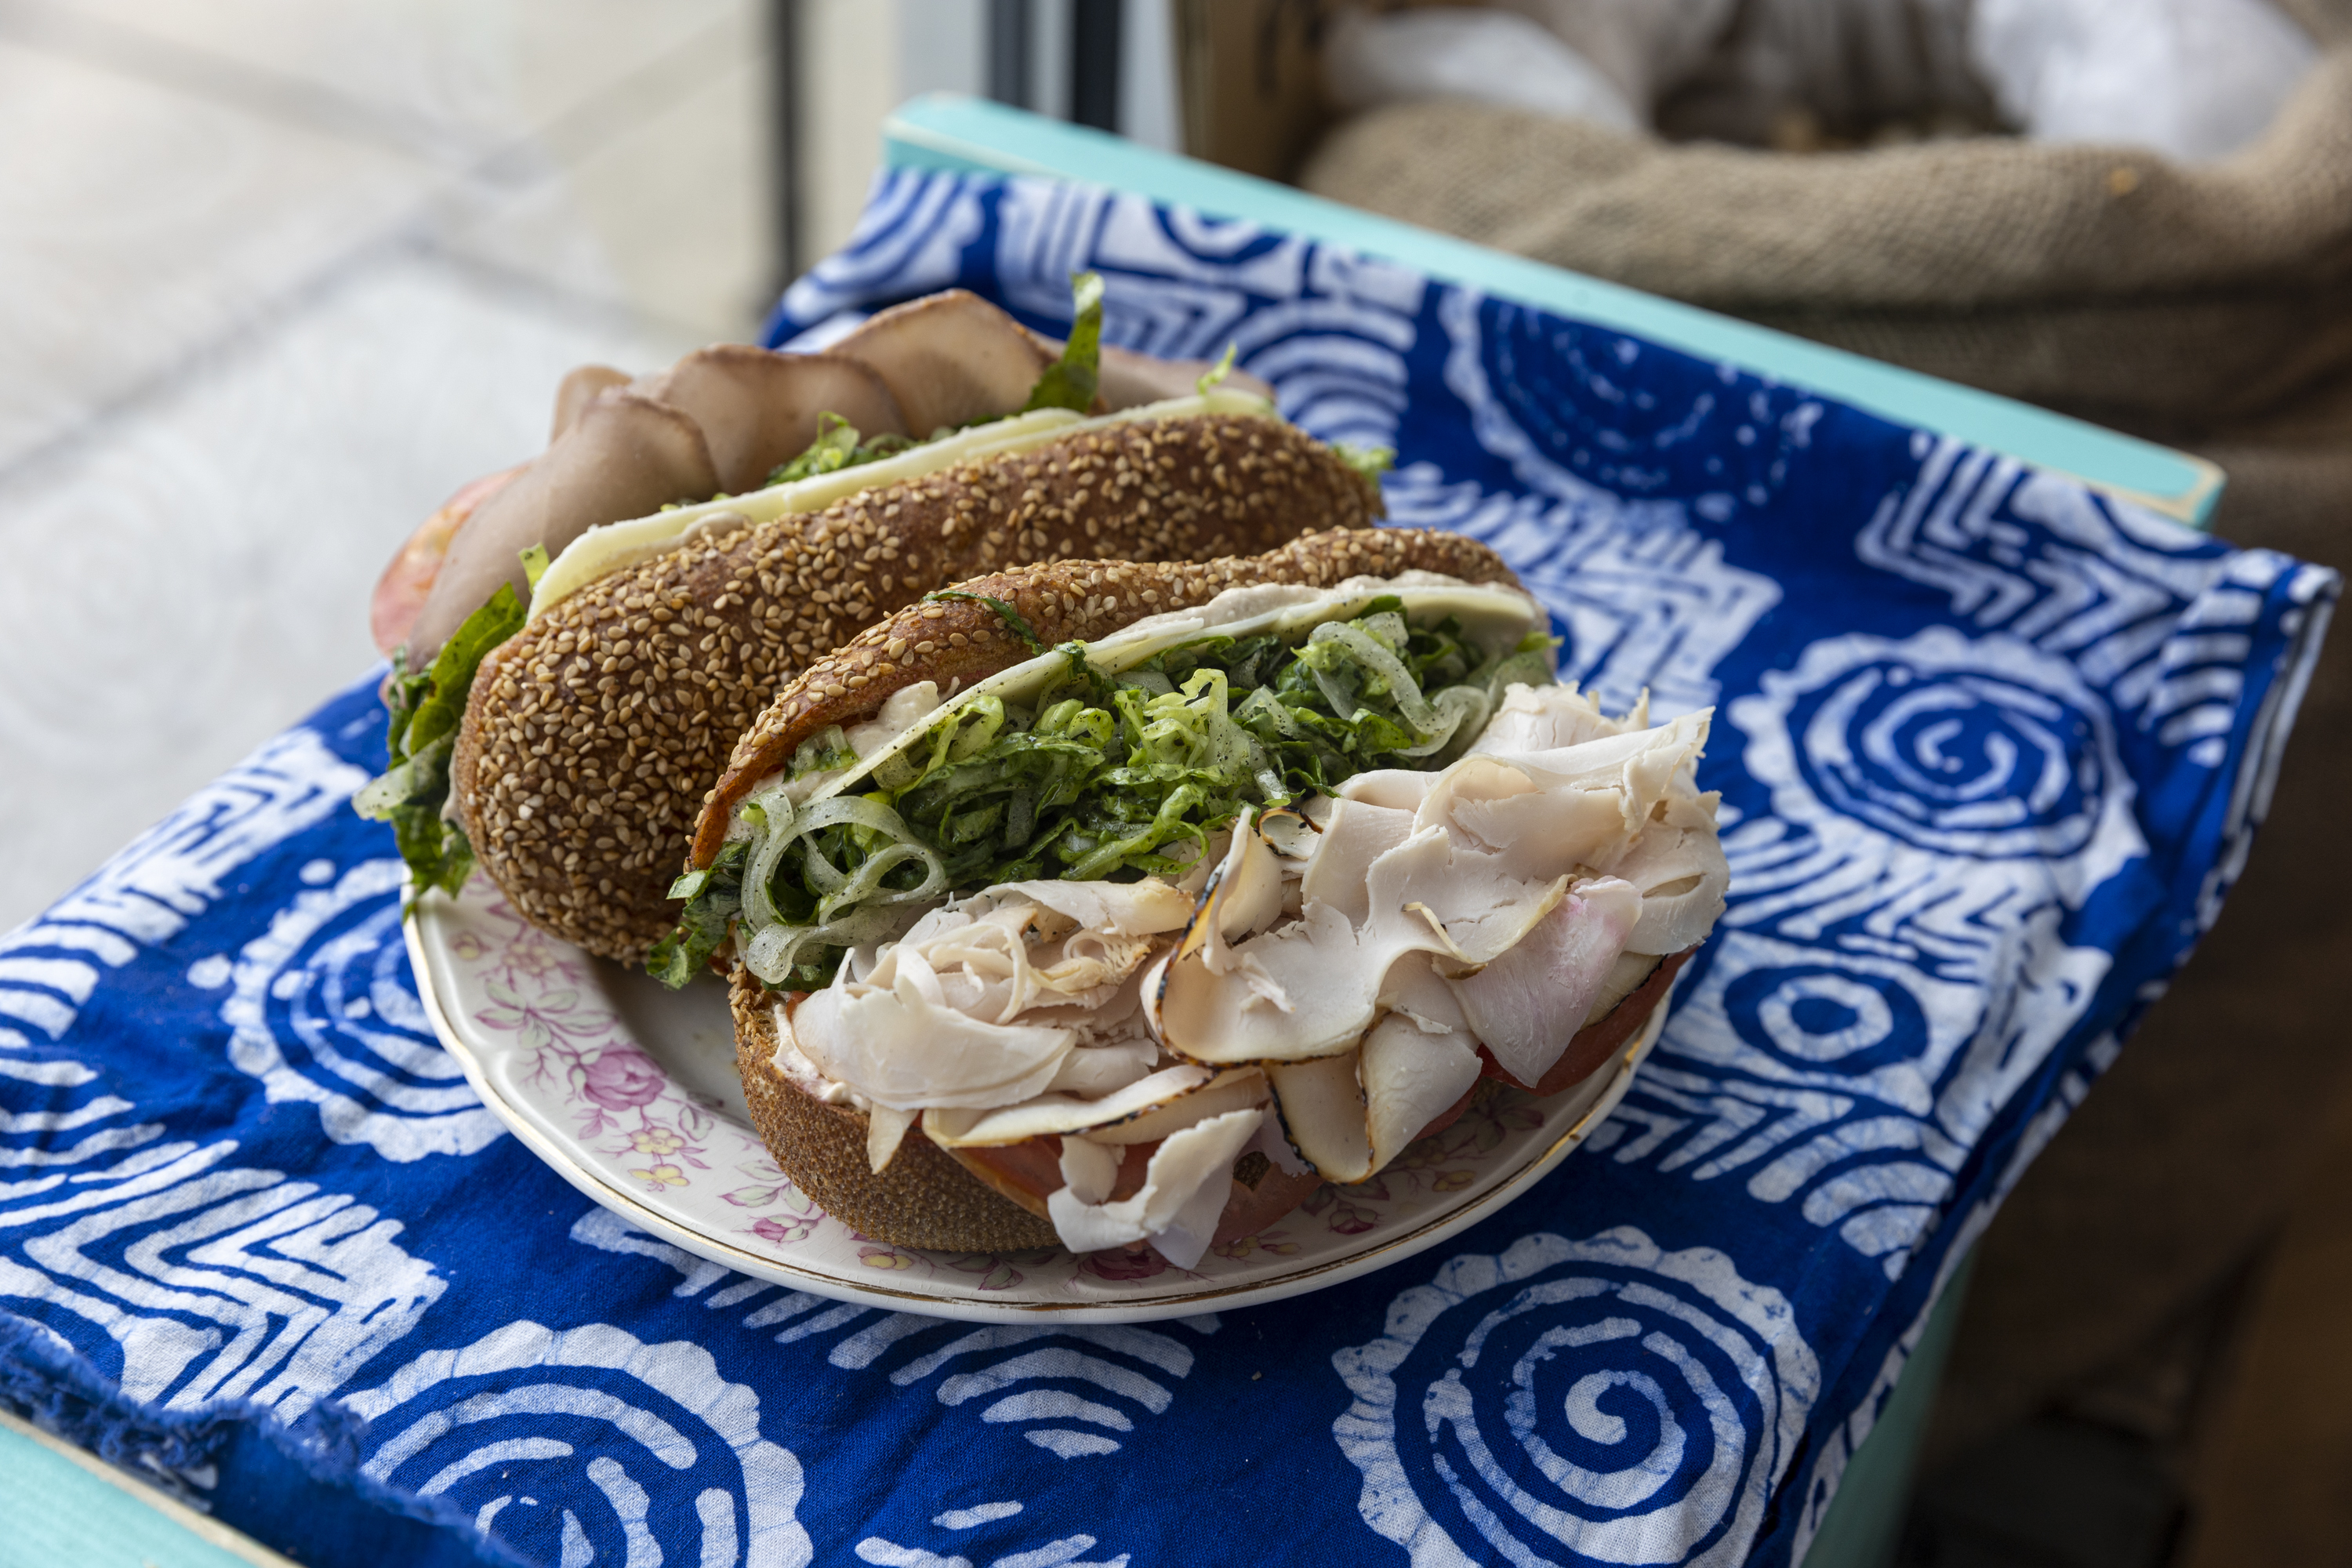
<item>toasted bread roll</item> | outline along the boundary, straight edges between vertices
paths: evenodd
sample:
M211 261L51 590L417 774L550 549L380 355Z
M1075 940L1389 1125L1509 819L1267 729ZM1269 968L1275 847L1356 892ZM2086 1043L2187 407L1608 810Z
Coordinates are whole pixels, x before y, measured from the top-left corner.
M1540 610L1486 547L1453 534L1387 530L1305 538L1254 559L1195 563L1055 562L982 577L890 617L795 679L745 737L704 811L687 916L667 961L676 984L730 945L739 1063L759 1130L782 1170L864 1235L909 1247L992 1251L1041 1222L1076 1251L1148 1243L1179 1266L1274 1222L1322 1181L1364 1181L1484 1093L1599 1091L1719 911L1727 871L1695 773L1707 717L1613 719L1552 675ZM1266 780L1303 731L1267 715L1271 691L1294 717L1377 713L1340 672L1349 657L1379 661L1400 715L1423 737L1312 763L1314 803L1256 814L1234 779ZM1232 829L1216 859L1102 860L1133 852L1127 826L1199 806L1190 830ZM1134 793L1181 777L1195 805ZM1269 633L1297 662L1268 665ZM1439 745L1466 721L1451 762Z
M1517 583L1491 549L1463 535L1385 529L1312 534L1265 554L1199 563L1053 562L959 583L956 598L908 606L808 668L779 695L738 746L728 772L705 805L695 860L706 865L725 837L729 816L743 794L789 759L802 742L830 725L853 723L877 712L895 691L921 680L967 685L1034 657L1036 650L1009 626L1009 607L1044 644L1098 640L1154 614L1199 606L1231 588L1276 584L1330 586L1353 578L1431 571L1472 583ZM915 1126L879 1173L872 1170L866 1110L822 1097L781 1066L775 1007L788 999L738 964L730 982L740 1070L756 1128L781 1168L824 1209L865 1235L902 1246L981 1253L1059 1244L1042 1194L1059 1184L1054 1139L1008 1149L945 1150ZM1263 1154L1237 1164L1218 1238L1251 1234L1295 1206L1321 1179L1272 1169ZM1139 1184L1149 1148L1133 1148L1118 1193Z
M1258 552L1312 530L1365 530L1379 514L1378 489L1330 449L1272 418L1212 414L1111 425L1029 450L855 494L822 511L701 530L651 560L602 578L555 604L488 656L473 683L451 770L455 809L480 862L528 920L594 952L633 963L667 931L675 915L666 893L688 852L697 813L741 733L793 677L889 613L963 577L1086 552L1139 562L1192 561ZM1349 574L1453 559L1368 564L1327 544L1310 569ZM845 668L818 684L861 691L875 677ZM857 645L847 655L871 663L888 638ZM1205 597L1235 578L1200 577Z
M754 1125L786 1174L827 1214L864 1234L898 1245L954 1251L993 1252L1056 1246L1053 1224L992 1191L919 1131L909 1135L886 1170L877 1175L868 1167L866 1114L850 1105L825 1103L794 1084L775 1065L779 1038L772 1009L779 997L740 969L730 988L739 1067Z
M1715 834L1715 799L1696 787L1709 715L1612 717L1555 675L1541 610L1485 547L1453 536L1388 531L1300 541L1253 561L1150 565L1070 561L982 577L893 617L800 678L752 730L706 809L678 933L660 966L675 984L731 948L743 1072L777 1163L871 1237L922 1247L986 1247L961 1221L987 1193L1050 1225L1072 1251L1147 1245L1181 1268L1273 1222L1321 1182L1364 1182L1486 1092L1599 1093L1721 910L1729 872Z

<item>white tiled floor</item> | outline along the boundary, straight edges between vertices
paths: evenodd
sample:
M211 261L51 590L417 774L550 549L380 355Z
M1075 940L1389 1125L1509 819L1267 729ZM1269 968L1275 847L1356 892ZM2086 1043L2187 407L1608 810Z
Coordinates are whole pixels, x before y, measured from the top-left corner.
M589 359L643 368L704 340L749 335L772 297L763 7L734 0L66 0L0 8L0 930L31 915L209 776L369 666L366 592L397 542L457 484L536 450L562 371Z
M734 0L16 0L9 30L130 71L205 82L223 94L265 98L314 120L337 121L348 134L389 140L460 168L611 98L646 67L700 46L712 31L740 29L751 11Z

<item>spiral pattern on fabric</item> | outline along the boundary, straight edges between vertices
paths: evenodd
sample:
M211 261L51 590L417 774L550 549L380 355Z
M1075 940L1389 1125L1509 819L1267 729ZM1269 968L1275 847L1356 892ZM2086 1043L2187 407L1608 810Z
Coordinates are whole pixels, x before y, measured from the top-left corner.
M232 1026L229 1058L239 1069L262 1080L271 1100L314 1102L325 1132L338 1143L366 1143L390 1160L407 1162L433 1154L470 1154L500 1136L503 1127L464 1080L462 1068L439 1044L417 998L401 937L401 862L388 858L362 861L338 875L332 861L316 861L302 870L310 884L232 963L215 957L193 966L189 979L201 985L229 984L221 1016Z
M1929 1047L1929 1026L1920 999L1894 975L1821 963L1758 968L1734 977L1723 989L1723 1008L1740 1040L1801 1072L1858 1074L1916 1059Z
M1724 521L1740 505L1765 507L1790 480L1793 457L1808 445L1826 408L1814 396L1721 366L1712 381L1695 384L1638 339L1464 289L1447 291L1438 312L1450 342L1446 370L1447 387L1471 406L1482 445L1511 461L1518 479L1539 490L1567 500L1620 499L1651 508L1650 524L1667 522L1679 500L1716 521Z
M1819 1368L1779 1292L1743 1281L1728 1258L1707 1248L1665 1253L1640 1230L1622 1227L1580 1242L1544 1233L1524 1237L1501 1256L1459 1256L1391 1303L1384 1337L1333 1358L1356 1403L1333 1428L1341 1449L1365 1477L1359 1507L1368 1524L1424 1562L1481 1557L1476 1542L1514 1563L1706 1564L1736 1562L1748 1545L1819 1391Z
M2074 856L2095 840L2113 795L2129 787L2116 752L2109 710L2069 666L2013 637L1969 639L1948 628L1935 628L1900 643L1853 637L1814 646L1794 673L1765 680L1794 749L1795 779L1822 806L1920 849L1988 858Z
M571 1568L592 1562L659 1563L662 1542L696 1542L703 1568L798 1568L813 1560L813 1543L794 1514L804 1486L796 1457L761 1436L757 1394L723 1379L710 1352L685 1341L648 1344L615 1326L594 1324L562 1331L520 1321L459 1350L427 1352L378 1387L344 1400L369 1422L372 1451L363 1468L374 1479L459 1505L526 1557Z

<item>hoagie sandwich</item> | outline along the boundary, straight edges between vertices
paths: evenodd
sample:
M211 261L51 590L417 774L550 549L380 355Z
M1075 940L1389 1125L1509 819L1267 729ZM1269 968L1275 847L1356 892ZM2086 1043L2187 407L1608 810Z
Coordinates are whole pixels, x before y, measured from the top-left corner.
M787 686L742 741L700 817L679 927L655 954L656 970L682 984L715 957L730 969L739 1059L754 1120L780 1165L827 1211L867 1235L904 1245L979 1251L1059 1243L1079 1251L1148 1244L1188 1268L1215 1241L1255 1233L1326 1181L1361 1182L1462 1108L1483 1075L1544 1095L1589 1086L1636 1034L1720 910L1727 873L1695 772L1709 717L1611 719L1554 676L1546 617L1488 549L1454 534L1388 530L1313 536L1265 555L1199 563L1056 563L974 580L893 616Z

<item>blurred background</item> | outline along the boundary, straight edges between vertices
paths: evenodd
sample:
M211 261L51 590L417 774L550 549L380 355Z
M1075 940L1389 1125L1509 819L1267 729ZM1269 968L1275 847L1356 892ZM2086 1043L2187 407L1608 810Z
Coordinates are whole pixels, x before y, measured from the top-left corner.
M1079 43L1096 120L1160 147L1177 145L1172 21L1166 4L1124 6L1106 37L1077 38L1071 3L993 7L984 0L62 0L0 7L0 930L35 915L148 822L376 660L366 634L366 594L398 542L458 485L538 450L562 373L589 360L649 370L705 342L751 338L790 275L845 240L862 205L887 110L922 90L987 92L1066 117Z
M2352 500L2352 0L1521 0L1488 5L1215 0L0 0L0 931L33 915L184 795L375 663L364 607L384 560L453 489L539 449L562 373L591 360L644 371L708 341L753 338L783 282L848 237L893 107L922 91L984 95L2094 419L2210 456L2231 472L2217 531L2340 566ZM2221 925L2128 1051L2025 1179L1987 1241L1909 1510L1906 1562L2068 1565L2352 1562L2352 1130L2341 1045L2352 1003L2351 846L2335 797L2352 730L2342 631L2311 689L2272 826Z

